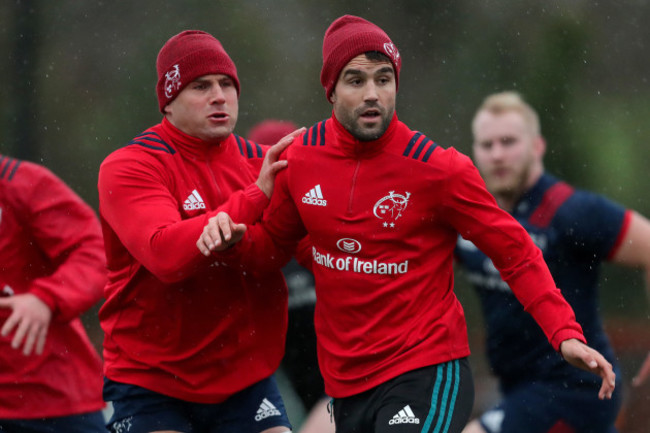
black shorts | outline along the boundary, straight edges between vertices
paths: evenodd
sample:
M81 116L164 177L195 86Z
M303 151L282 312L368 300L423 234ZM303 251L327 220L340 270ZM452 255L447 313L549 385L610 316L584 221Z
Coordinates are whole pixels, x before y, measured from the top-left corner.
M474 388L472 376L467 358L456 360L411 371L401 375L365 392L349 397L333 400L333 410L337 433L454 433L461 432L470 417L474 399Z

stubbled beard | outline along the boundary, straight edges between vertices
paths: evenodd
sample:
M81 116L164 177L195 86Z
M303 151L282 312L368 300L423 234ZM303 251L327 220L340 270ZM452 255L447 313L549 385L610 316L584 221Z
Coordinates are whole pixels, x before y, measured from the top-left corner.
M394 108L387 110L382 109L378 104L367 104L357 109L350 115L346 112L343 119L339 119L339 120L352 136L361 141L371 141L379 139L387 130L391 122L394 112ZM378 110L381 118L379 129L369 130L360 126L358 122L363 112L370 108Z

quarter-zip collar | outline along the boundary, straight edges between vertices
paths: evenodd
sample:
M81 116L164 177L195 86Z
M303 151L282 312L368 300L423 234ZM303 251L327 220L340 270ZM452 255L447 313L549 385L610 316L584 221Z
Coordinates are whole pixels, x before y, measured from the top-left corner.
M161 123L163 130L171 139L175 147L183 154L201 158L224 152L227 148L230 142L231 134L225 139L217 144L208 143L198 138L188 135L176 127L165 117L164 117Z
M382 136L376 140L368 141L363 141L359 140L350 134L340 122L336 118L332 111L333 128L336 135L336 141L340 146L344 154L354 158L363 159L370 158L380 153L393 138L399 122L396 112L394 114L388 128Z

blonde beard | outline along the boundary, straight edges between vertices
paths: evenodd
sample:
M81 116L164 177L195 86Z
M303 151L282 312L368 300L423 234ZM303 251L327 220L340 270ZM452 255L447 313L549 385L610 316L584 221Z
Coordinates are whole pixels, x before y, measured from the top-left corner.
M514 205L526 191L526 186L531 172L532 164L528 164L520 173L515 175L513 181L499 186L486 182L489 192L495 197L502 208L508 208Z

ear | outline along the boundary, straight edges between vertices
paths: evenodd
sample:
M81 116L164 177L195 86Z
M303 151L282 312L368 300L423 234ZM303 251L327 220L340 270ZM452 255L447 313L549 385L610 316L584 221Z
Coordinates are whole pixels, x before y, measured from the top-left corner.
M544 138L540 135L535 139L534 146L534 151L537 156L541 159L542 159L545 154L546 150L546 143Z
M163 108L163 115L167 116L170 115L172 110L170 108L171 103L166 105Z
M329 102L332 104L333 104L337 101L336 94L334 91L330 96L329 98Z

